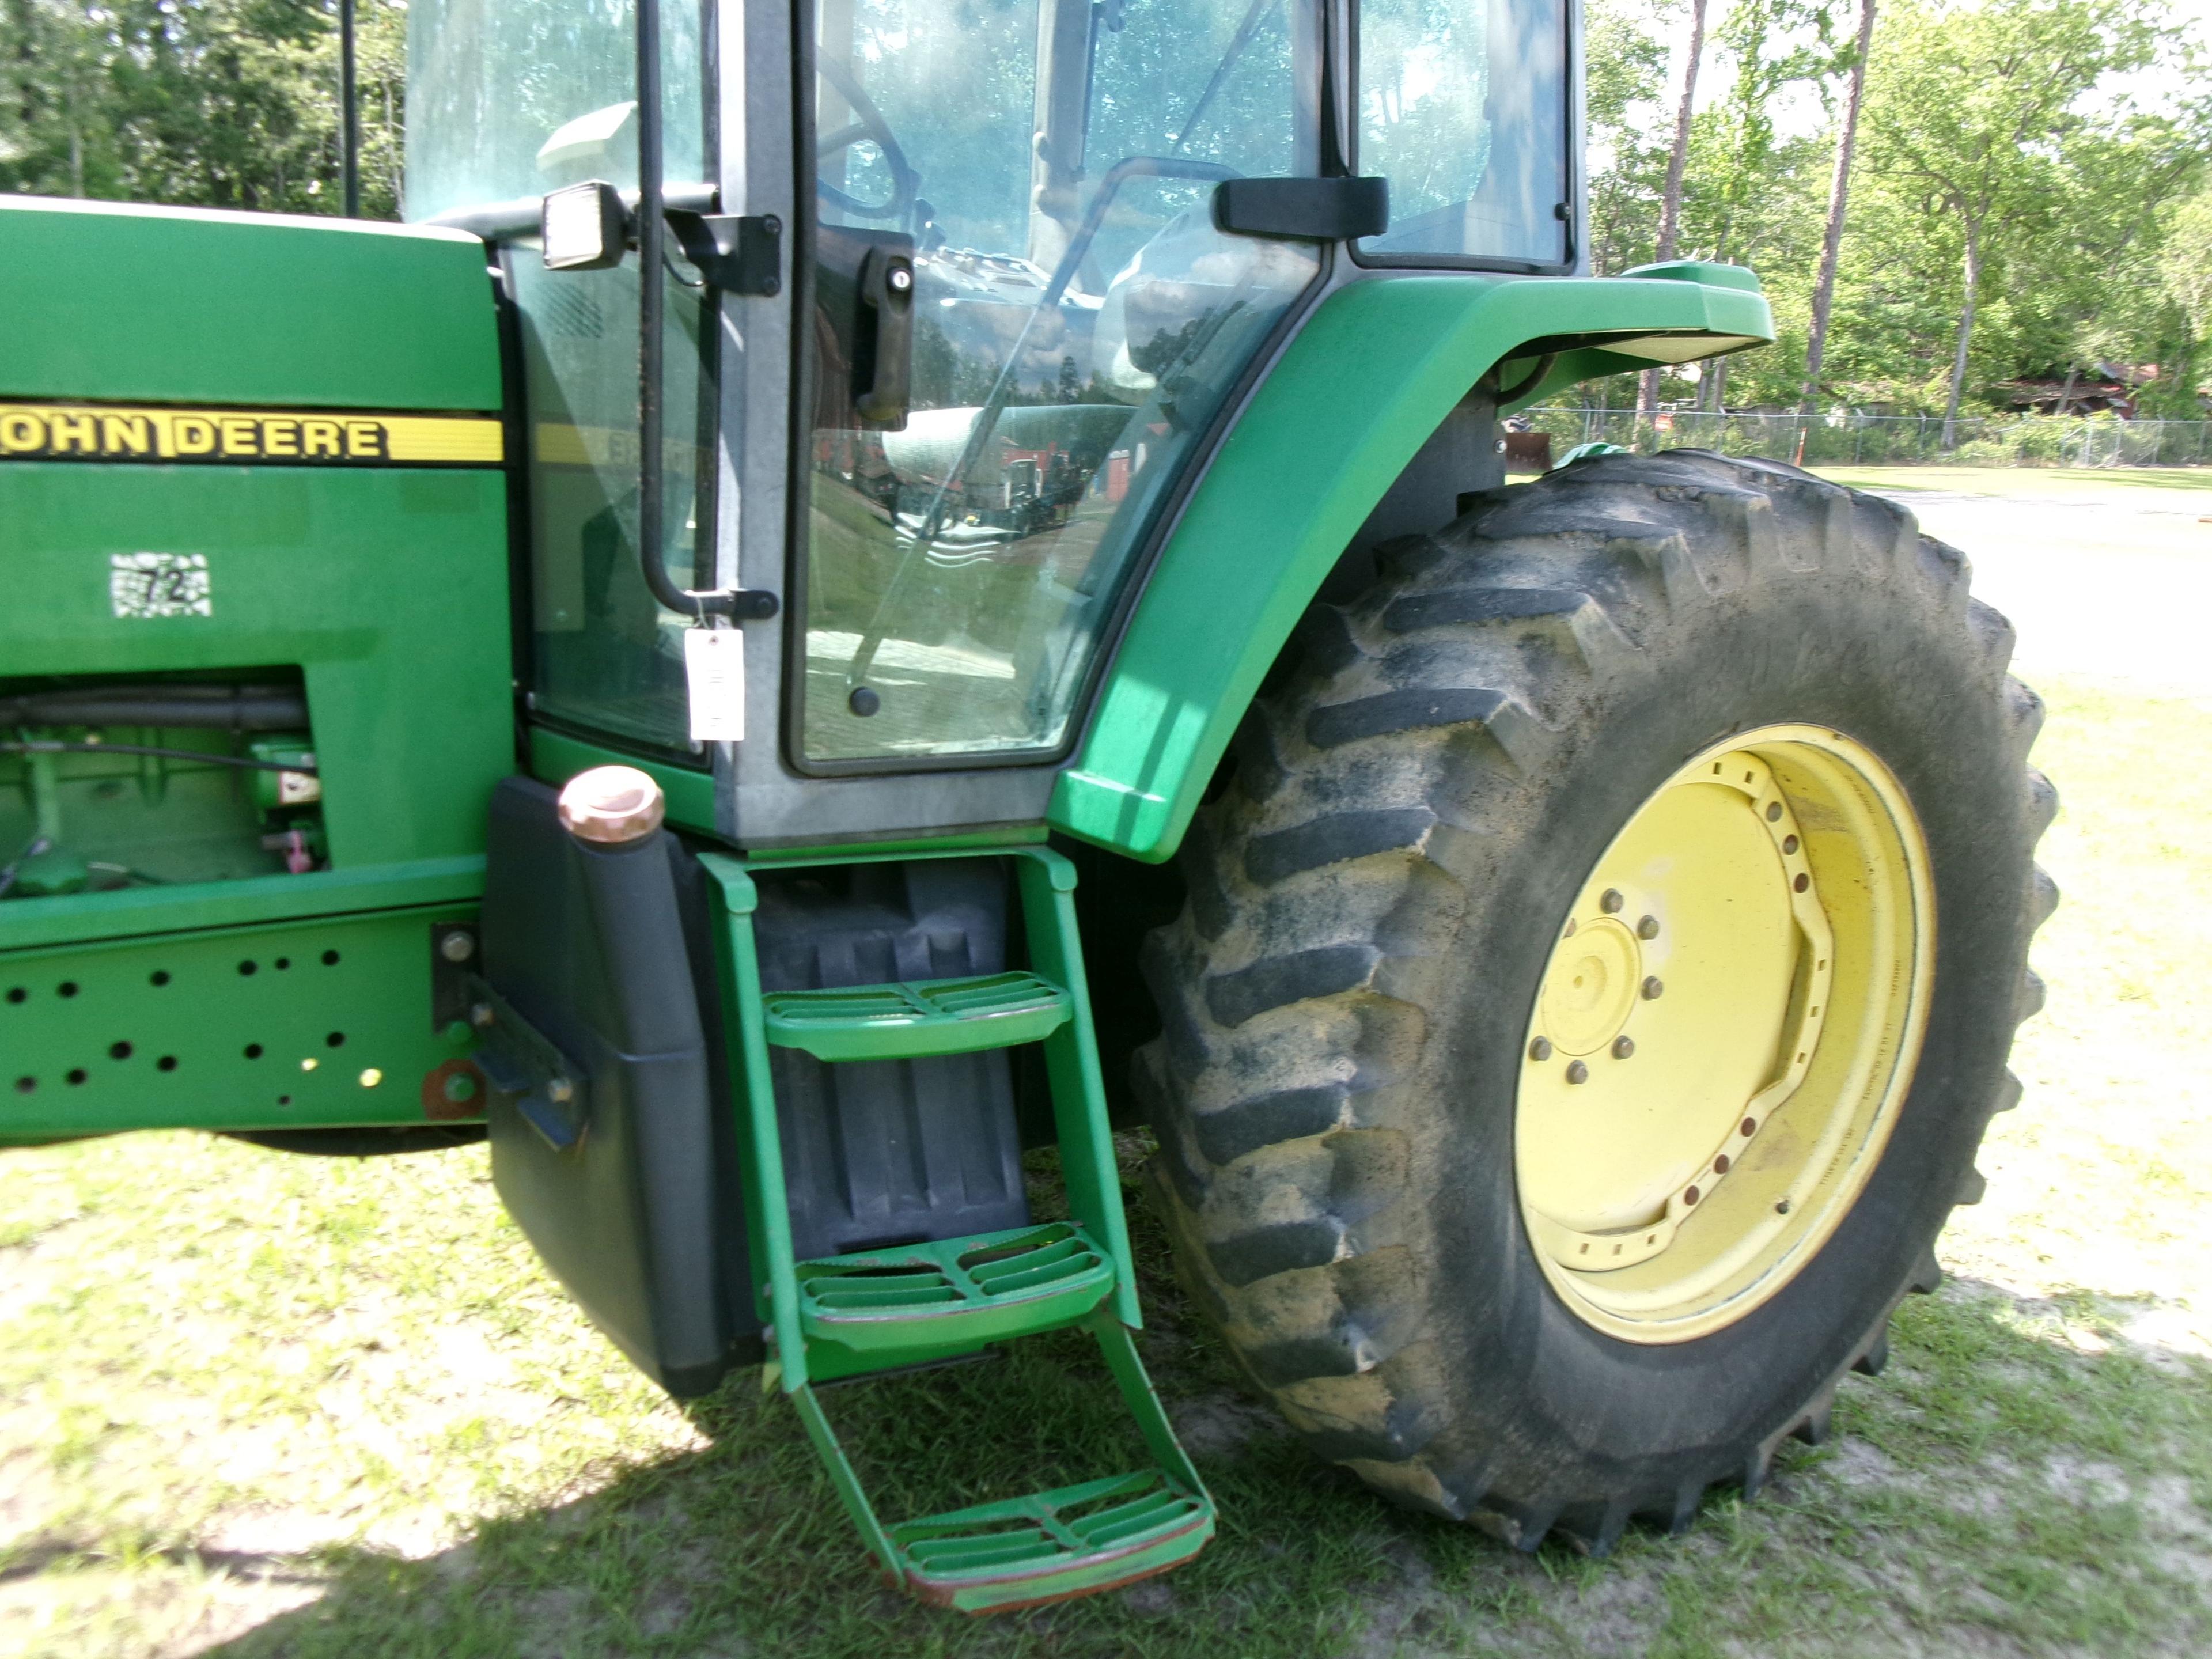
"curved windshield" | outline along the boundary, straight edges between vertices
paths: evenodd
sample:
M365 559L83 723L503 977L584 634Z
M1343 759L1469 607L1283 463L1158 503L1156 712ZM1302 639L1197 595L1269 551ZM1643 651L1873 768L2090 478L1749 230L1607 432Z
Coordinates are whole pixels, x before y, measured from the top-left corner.
M817 0L817 369L805 574L803 749L811 761L853 762L1045 750L1060 745L1146 527L1251 357L1320 268L1314 245L1227 236L1212 227L1210 193L1221 178L1314 173L1319 56L1317 8L1303 0ZM863 417L869 346L851 293L870 249L911 249L915 277L910 397L902 419Z

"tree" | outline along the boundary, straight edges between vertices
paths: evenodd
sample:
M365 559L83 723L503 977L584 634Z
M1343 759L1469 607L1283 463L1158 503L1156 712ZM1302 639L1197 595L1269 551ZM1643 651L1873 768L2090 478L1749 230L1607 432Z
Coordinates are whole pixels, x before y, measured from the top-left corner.
M1942 445L1952 447L1985 278L2008 245L2048 234L2068 142L2090 121L2075 107L2108 74L2142 67L2149 61L2156 33L2143 21L2136 0L1985 0L1976 5L1917 0L1898 11L1870 90L1866 116L1875 166L1918 199L1923 219L1948 221L1959 242L1956 320L1944 416Z
M1844 228L1853 155L1875 22L1878 0L1861 0L1858 29L1850 58L1848 89L1839 126L1823 238L1821 258L1814 289L1808 327L1805 379L1800 412L1808 417L1814 412L1832 304L1835 280Z
M1823 82L1836 68L1830 0L1734 0L1712 34L1734 73L1722 95L1695 121L1682 220L1701 258L1772 267L1778 289L1794 289L1793 277L1806 264L1806 175L1816 147L1809 137L1778 137L1775 114L1789 88L1802 82ZM1732 358L1711 362L1701 379L1699 401L1722 410Z
M0 190L300 212L339 211L337 0L0 0ZM363 0L359 9L364 213L389 218L398 210L404 8L391 0Z
M1660 224L1654 260L1662 262L1674 258L1680 220L1684 173L1688 155L1698 68L1703 52L1707 0L1690 0L1691 24L1673 140L1662 195ZM1656 410L1659 371L1656 368L1643 374L1639 398L1639 420L1650 417Z
M1644 112L1660 97L1666 77L1668 54L1653 0L1589 0L1584 8L1588 186L1588 240L1592 268L1599 275L1612 275L1649 258L1656 234L1658 203L1668 155Z

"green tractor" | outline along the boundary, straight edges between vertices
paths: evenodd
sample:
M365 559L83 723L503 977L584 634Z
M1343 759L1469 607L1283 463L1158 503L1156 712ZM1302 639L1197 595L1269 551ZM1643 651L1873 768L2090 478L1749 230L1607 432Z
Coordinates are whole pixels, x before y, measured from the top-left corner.
M1109 1589L1190 1558L1213 1533L1214 1507L1146 1382L1114 1132L1150 1126L1155 1193L1191 1291L1252 1380L1314 1448L1391 1498L1534 1546L1554 1532L1602 1552L1635 1520L1684 1527L1716 1482L1756 1489L1785 1437L1819 1437L1844 1374L1879 1370L1897 1300L1936 1281L1932 1250L1991 1114L2014 1103L2010 1036L2040 997L2026 946L2056 894L2030 860L2055 799L2025 763L2039 705L2006 671L2011 633L1906 511L1786 466L1694 452L1597 454L1506 488L1499 421L1559 386L1755 347L1775 330L1749 271L1696 262L1587 274L1576 8L1559 0L417 1L410 7L404 226L14 198L0 202L0 1142L192 1126L301 1153L363 1156L488 1139L497 1191L552 1270L623 1352L678 1398L752 1364L789 1398L881 1569L928 1601L976 1611ZM880 1517L839 1449L817 1389L1073 1327L1093 1332L1146 1452L1139 1468L947 1515ZM1057 1144L1066 1219L1032 1212L1024 1152Z

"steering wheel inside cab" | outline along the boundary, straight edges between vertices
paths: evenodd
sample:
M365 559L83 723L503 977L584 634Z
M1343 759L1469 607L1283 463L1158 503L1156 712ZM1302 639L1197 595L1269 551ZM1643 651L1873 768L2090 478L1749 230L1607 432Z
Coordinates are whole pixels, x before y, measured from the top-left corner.
M817 170L817 190L821 198L848 215L862 220L897 221L905 218L915 204L919 181L881 112L847 69L827 58L817 60L817 70L858 118L817 139L816 155L817 168L825 159L864 140L873 143L880 155L882 168L890 175L889 193L878 201L866 201L828 182Z

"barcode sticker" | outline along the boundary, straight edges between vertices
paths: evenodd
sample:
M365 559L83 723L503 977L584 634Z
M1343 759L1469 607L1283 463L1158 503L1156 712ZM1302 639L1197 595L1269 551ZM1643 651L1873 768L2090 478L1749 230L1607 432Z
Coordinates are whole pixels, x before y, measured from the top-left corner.
M693 628L684 632L684 655L688 682L690 735L694 742L732 742L744 740L745 698L743 634L738 629Z

